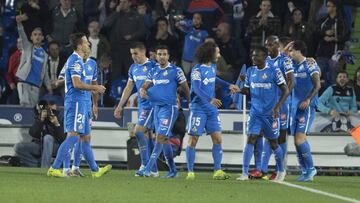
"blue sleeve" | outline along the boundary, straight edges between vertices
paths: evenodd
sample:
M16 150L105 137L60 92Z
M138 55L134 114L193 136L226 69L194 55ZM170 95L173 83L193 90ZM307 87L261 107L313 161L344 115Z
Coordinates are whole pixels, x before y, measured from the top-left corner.
M331 109L329 106L330 100L332 96L333 92L333 90L332 86L331 86L327 88L323 94L319 97L318 110L321 112L326 113L330 113Z
M192 83L192 87L196 95L204 102L210 102L212 98L209 97L201 88L201 81L197 80L194 80Z
M70 63L68 67L70 72L70 76L73 77L73 76L80 77L81 77L81 75L83 70L82 65L80 61L76 60L77 61L73 61L73 63Z
M97 81L97 64L94 60L93 65L93 76L92 81Z
M223 80L218 77L216 77L216 81L214 81L222 86L227 87L231 86L229 85L231 84Z

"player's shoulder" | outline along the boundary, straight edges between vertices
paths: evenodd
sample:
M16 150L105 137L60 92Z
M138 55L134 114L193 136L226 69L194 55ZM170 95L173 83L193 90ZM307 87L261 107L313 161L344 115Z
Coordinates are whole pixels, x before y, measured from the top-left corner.
M318 65L315 60L312 60L306 59L305 63L307 67L310 71L313 71L317 69L318 67Z

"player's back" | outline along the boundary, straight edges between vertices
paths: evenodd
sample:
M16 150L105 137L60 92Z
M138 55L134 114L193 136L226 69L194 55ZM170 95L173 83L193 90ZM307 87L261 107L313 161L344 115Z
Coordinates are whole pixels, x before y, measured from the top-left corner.
M65 64L65 70L64 74L65 78L65 101L75 102L82 101L86 99L86 91L84 90L78 89L74 87L74 85L72 81L72 77L78 77L83 84L85 81L85 75L84 64L82 59L79 55L74 52L75 53L71 54Z
M202 99L198 96L194 90L194 84L196 81L200 81L201 85L200 84L200 89L210 98L214 98L215 96L215 92L216 70L216 65L214 64L210 65L212 66L207 66L202 64L196 64L193 68L191 72L191 83L190 98L191 100L190 105L190 109L193 111L199 111L208 112L210 113L214 111L217 111L217 109L214 105L210 104L210 101L205 102L201 100Z
M169 64L166 68L162 68L158 65L153 68L150 72L148 80L152 81L153 85L148 91L149 101L154 105L176 105L177 91L177 85L187 81L186 80L183 71L178 67L174 65L169 63Z
M137 63L132 64L129 70L128 76L130 80L134 82L136 88L138 92L146 80L148 76L150 70L152 70L156 64L155 62L151 60L147 60L144 64L135 64ZM138 100L139 105L146 107L150 107L151 106L148 100L140 97L140 94L138 94Z
M315 73L320 73L319 68L316 62L312 62L308 61L306 58L301 62L297 64L295 61L293 65L294 67L295 85L293 90L292 101L292 107L298 107L302 101L304 101L312 90L314 86L312 82L311 76ZM310 102L310 106L315 107L317 106L318 100L318 95L314 96Z
M274 69L268 66L262 69L259 69L255 66L251 66L253 67L248 68L245 83L245 87L250 88L251 105L250 114L255 114L261 116L267 116L271 115L272 110L275 106L279 99L279 95L277 93L278 85L282 84L286 84L284 77L279 69Z

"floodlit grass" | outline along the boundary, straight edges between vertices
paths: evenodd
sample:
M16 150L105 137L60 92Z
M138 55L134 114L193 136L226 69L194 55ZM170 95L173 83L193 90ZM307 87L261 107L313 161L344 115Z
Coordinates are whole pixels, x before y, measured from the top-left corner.
M180 173L179 177L172 179L150 178L134 177L134 171L114 170L102 178L94 179L90 177L80 178L57 178L47 177L44 169L0 167L0 198L1 202L165 202L169 203L176 202L217 202L221 203L236 202L319 202L343 202L334 198L312 193L267 181L258 180L254 181L241 182L234 180L239 174L232 174L231 180L219 181L212 180L212 173L196 173L196 180L192 181L186 181L184 172ZM314 182L298 184L300 185L343 196L360 200L360 177L332 177L318 176ZM294 180L297 177L289 176L286 181L297 184ZM84 171L89 175L89 171Z

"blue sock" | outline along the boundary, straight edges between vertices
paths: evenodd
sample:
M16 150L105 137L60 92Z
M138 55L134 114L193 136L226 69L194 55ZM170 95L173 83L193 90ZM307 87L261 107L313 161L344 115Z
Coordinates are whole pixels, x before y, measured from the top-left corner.
M74 157L73 166L75 167L79 167L80 165L80 164L82 157L82 141L81 141L79 142L78 142L74 148Z
M148 148L146 140L144 134L144 132L138 132L140 131L136 132L135 131L135 135L137 139L139 151L140 152L141 162L142 165L146 165L148 161Z
M176 172L176 167L173 157L173 150L171 144L164 144L163 146L163 150L164 156L166 160L167 165L168 165L170 173L171 172Z
M299 148L301 152L302 157L305 163L306 169L307 170L312 169L314 166L311 152L309 143L307 142L309 141L306 141L300 145L299 144Z
M271 150L269 142L266 139L264 142L262 157L261 164L261 171L264 173L268 173L268 166L269 162L272 152L272 150Z
M187 146L186 150L186 154L187 164L188 172L192 172L195 170L193 170L195 158L195 152L196 154L195 148L188 146Z
M258 137L256 141L256 143L254 149L254 154L255 166L257 170L261 170L262 155L263 149L263 137Z
M81 145L83 154L91 170L91 171L96 172L99 170L94 158L93 152L91 148L90 142L86 141L83 141Z
M276 146L278 147L274 150L273 151L273 152L275 155L276 164L278 168L277 167L277 171L282 172L284 172L283 154L282 150L280 146Z
M249 171L249 167L252 156L253 156L254 146L253 144L247 143L244 150L243 159L243 174L247 176Z
M70 150L70 151L66 156L63 162L63 169L69 169L70 167L71 157L73 149ZM75 148L76 146L78 144L75 144Z
M282 150L283 154L283 157L282 157L284 165L284 170L285 168L285 158L287 151L287 142L283 142L285 143L279 144L279 145ZM277 168L278 170L278 165Z
M55 169L59 169L62 163L68 155L76 142L78 141L79 137L80 136L67 136L66 138L60 146L58 150L56 158L52 166Z
M150 140L149 138L149 144L150 150L148 150L148 159L149 161L152 152L154 148L154 145L156 141L155 142L155 138L151 138ZM151 168L151 172L156 172L154 173L158 172L157 161L153 164L153 167Z
M159 156L162 151L163 147L163 144L157 143L156 143L154 147L154 149L148 162L146 165L145 169L146 171L150 171L153 166L156 162Z
M212 153L213 158L214 162L214 171L221 170L222 154L223 156L222 145L220 144L213 144Z
M304 160L302 156L302 153L299 147L300 146L295 146L296 148L297 156L301 171L305 171L306 169L305 161Z

